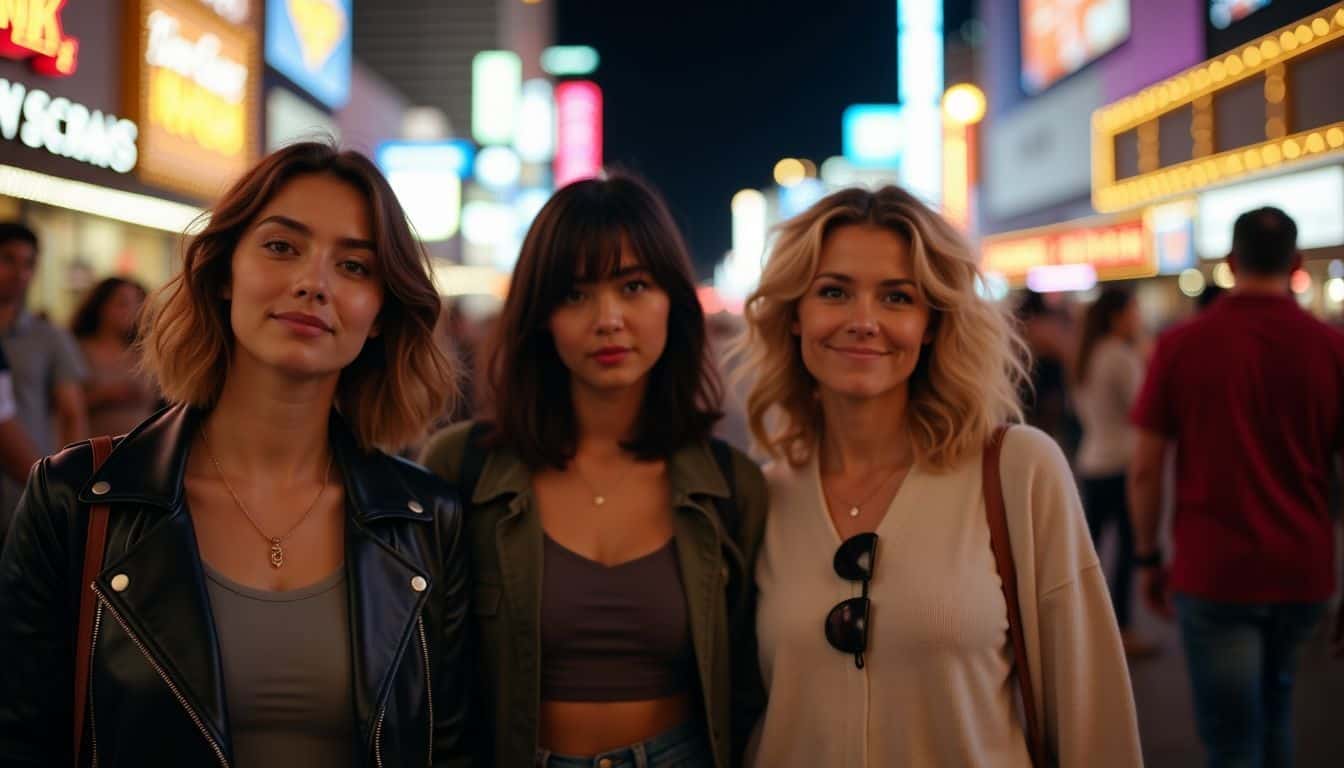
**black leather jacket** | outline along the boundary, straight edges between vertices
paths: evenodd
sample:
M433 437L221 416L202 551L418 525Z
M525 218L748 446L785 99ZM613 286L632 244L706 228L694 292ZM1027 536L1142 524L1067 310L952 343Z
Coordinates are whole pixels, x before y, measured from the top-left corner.
M6 766L70 766L75 626L89 505L96 499L110 503L107 547L98 579L85 759L103 768L157 766L232 766L231 741L218 644L192 521L185 507L183 478L188 448L202 412L181 406L161 411L120 441L94 478L90 444L82 442L40 462L31 475L0 561L0 763ZM465 764L471 674L467 657L468 565L461 540L462 514L456 491L418 467L382 453L363 453L340 417L332 415L332 448L347 491L346 559L354 691L352 766L440 766ZM90 492L95 480L111 487L101 498Z

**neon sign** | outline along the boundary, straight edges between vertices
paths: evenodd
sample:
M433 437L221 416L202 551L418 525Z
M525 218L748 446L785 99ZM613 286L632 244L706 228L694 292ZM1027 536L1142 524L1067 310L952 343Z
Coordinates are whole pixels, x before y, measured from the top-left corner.
M65 34L61 18L61 12L67 0L0 0L0 56L16 59L31 59L31 67L40 74L56 77L70 76L76 71L79 41Z
M256 151L259 70L256 35L252 27L235 25L202 3L165 0L140 0L127 22L134 26L133 47L128 57L133 65L132 111L142 127L139 174L148 181L205 198L212 198L249 165Z
M568 81L557 85L554 92L557 114L557 149L554 161L554 182L557 189L572 182L598 176L602 170L603 147L602 92L592 81Z
M6 140L18 140L27 146L36 149L46 149L50 153L121 173L129 172L138 160L137 140L139 128L135 123L88 107L60 96L55 97L43 90L27 88L24 84L0 79L0 135Z

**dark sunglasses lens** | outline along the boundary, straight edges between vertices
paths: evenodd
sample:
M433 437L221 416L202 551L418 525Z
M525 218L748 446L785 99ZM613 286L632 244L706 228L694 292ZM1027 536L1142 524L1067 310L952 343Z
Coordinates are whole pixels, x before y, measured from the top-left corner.
M834 558L834 570L841 578L851 581L871 580L875 561L876 546L879 537L874 533L863 533L853 536L842 543Z
M866 640L866 628L869 610L869 599L860 597L847 599L834 607L827 616L825 630L828 642L838 650L848 653L858 653L865 650Z

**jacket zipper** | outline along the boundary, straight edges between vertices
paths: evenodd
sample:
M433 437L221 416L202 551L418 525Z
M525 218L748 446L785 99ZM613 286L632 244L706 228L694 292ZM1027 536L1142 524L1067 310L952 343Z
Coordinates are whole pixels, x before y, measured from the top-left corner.
M165 684L211 747L220 765L224 768L229 768L229 764L221 748L205 727L200 717L189 704L176 685L149 653L147 649L114 607L107 600L103 592L95 585L94 590L100 600L100 606L105 606L142 654L151 667Z
M432 695L432 680L430 666L430 660L423 615L419 619L419 634L423 657L426 680L426 691L429 731L429 737L427 755L427 764L432 768L433 762L434 740L434 721Z
M426 682L427 709L429 724L429 739L427 747L428 765L432 766L434 745L433 738L434 725L432 695L432 681L429 664L429 653L424 624L423 614L418 618L418 632L424 663ZM386 703L380 710L375 729L375 757L377 768L383 768L381 744L382 727L386 712Z
M91 768L97 768L99 760L98 755L96 720L94 701L94 680L93 669L102 616L102 606L100 602L95 613L90 650L88 676L87 709L90 722Z

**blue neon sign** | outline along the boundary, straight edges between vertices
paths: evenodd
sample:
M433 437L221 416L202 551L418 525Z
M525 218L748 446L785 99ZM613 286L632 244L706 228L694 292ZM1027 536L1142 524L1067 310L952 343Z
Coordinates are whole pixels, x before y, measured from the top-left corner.
M306 0L300 3L289 0L267 0L264 54L266 62L331 109L341 108L349 101L352 59L352 0Z

